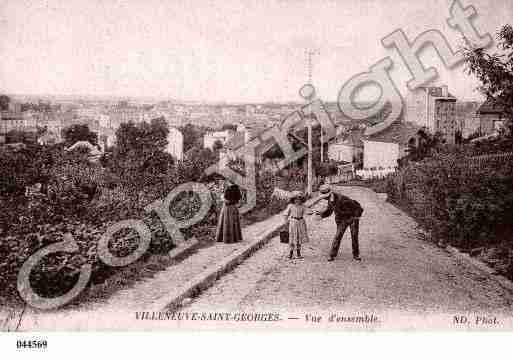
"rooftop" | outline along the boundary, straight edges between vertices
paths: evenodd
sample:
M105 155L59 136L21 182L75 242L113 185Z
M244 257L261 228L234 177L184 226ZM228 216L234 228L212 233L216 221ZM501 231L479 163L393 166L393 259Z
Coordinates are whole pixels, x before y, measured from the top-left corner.
M79 141L67 148L67 151L71 151L77 149L75 148L84 147L88 149L89 149L90 153L91 156L101 155L101 153L96 146L92 145L90 142L86 141Z
M504 106L498 104L492 99L488 99L479 107L478 112L480 114L502 114L504 111Z
M245 134L242 132L237 132L232 136L231 136L225 144L224 147L227 149L234 150L244 145L245 141Z
M363 134L363 130L361 129L353 129L348 133L341 136L339 136L335 137L334 142L334 143L341 144L345 144L357 147L363 147L363 140L362 142Z
M380 142L397 143L401 145L407 145L409 140L413 137L416 137L417 133L421 128L421 127L409 122L393 122L389 127L378 133L364 138L364 140Z

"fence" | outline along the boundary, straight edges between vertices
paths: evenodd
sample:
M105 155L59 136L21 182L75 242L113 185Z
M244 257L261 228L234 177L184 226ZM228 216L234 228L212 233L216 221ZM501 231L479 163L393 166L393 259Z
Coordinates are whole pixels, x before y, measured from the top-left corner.
M513 161L513 152L508 152L506 153L491 154L475 156L469 158L467 164L469 168L476 169L480 169L493 167L500 166L505 163Z
M371 179L382 179L392 174L396 173L397 168L393 167L394 168L372 169L368 169L356 170L356 176L366 180Z
M354 179L354 176L353 172L346 172L348 173L343 173L338 175L330 176L325 177L324 182L329 184L333 184L337 183L350 181Z
M291 192L289 191L278 188L275 187L273 192L272 194L272 198L275 198L281 200L286 200L290 199Z

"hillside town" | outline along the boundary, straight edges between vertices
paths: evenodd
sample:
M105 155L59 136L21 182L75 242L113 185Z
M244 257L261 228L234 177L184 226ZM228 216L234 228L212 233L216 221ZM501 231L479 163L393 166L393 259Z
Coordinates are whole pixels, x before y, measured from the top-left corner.
M46 102L40 99L26 103L20 102L13 99L2 109L0 125L0 144L10 146L18 146L16 134L23 133L29 138L41 145L53 145L63 141L62 134L63 129L75 125L85 125L98 136L97 151L102 154L106 149L115 145L116 131L122 123L134 123L149 122L155 118L164 118L170 131L167 150L178 162L184 157L183 138L180 128L190 123L204 127L203 146L212 150L217 141L224 148L221 155L246 143L267 129L279 125L285 117L294 112L300 104L236 104L232 105L180 104L170 101L162 101L155 103L125 100L116 102L73 100ZM402 117L386 130L371 136L364 136L365 129L373 123L372 119L357 123L343 115L336 103L326 103L327 111L337 125L337 136L324 144L327 159L343 167L352 164L354 170L397 169L400 160L408 155L409 148L418 141L418 132L422 130L439 135L445 143L454 144L470 139L489 138L498 135L503 128L506 118L504 112L489 101L479 102L460 101L449 92L448 85L438 87L423 87L411 92L405 100L406 104Z

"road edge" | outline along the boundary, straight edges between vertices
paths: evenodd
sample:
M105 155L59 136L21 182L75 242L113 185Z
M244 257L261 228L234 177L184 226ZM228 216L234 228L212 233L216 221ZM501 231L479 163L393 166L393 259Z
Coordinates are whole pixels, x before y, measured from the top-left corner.
M465 253L454 247L450 245L440 246L435 243L431 242L434 245L444 250L455 258L462 261L475 268L487 274L489 277L491 279L498 283L503 288L512 292L513 294L513 281L502 275L497 273L497 271L484 262L472 257L467 253ZM383 194L377 192L370 188L367 188L371 191L377 194L379 199L393 206L414 220L418 223L415 218L412 217L403 210L397 206L393 203L387 200L387 196L383 196ZM418 231L424 235L428 236L427 232L419 227Z
M512 292L513 294L513 282L506 277L500 274L497 274L497 271L485 263L479 260L472 257L467 253L463 253L458 249L452 246L448 245L445 248L446 251L452 255L452 256L465 262L483 272L489 275L490 278L494 280L502 287Z
M232 270L269 242L272 238L276 237L279 231L283 226L283 222L272 226L266 230L255 239L243 247L237 250L222 261L211 266L188 281L165 297L156 302L152 305L153 311L174 311L181 307L185 301L189 298L195 297L205 290L210 287L220 278ZM309 207L315 202L311 199L304 204ZM282 216L280 213L274 216Z

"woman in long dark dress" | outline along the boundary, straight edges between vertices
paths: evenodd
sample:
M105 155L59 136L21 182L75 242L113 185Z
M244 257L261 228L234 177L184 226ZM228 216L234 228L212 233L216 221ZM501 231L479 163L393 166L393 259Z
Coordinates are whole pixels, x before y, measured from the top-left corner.
M224 193L224 204L219 216L216 237L217 242L232 243L242 241L242 237L238 206L237 206L242 197L241 191L237 185L231 184L226 189Z

